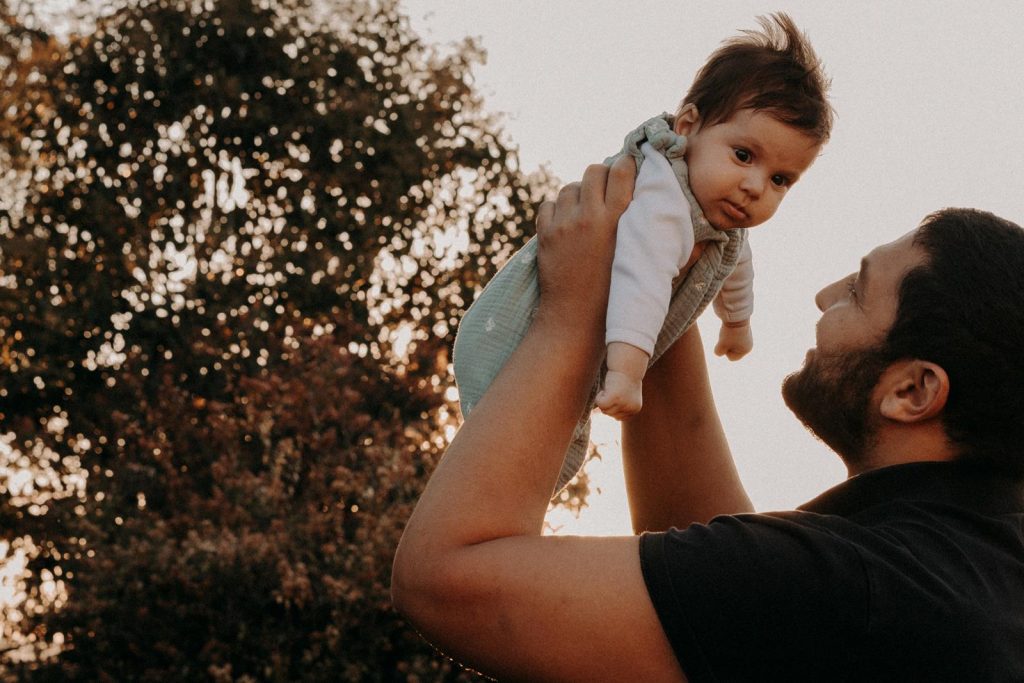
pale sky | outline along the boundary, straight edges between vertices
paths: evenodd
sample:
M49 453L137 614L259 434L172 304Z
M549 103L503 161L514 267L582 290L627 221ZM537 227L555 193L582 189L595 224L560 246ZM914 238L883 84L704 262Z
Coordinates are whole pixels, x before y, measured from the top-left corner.
M755 270L754 352L735 364L709 355L710 372L720 413L745 485L759 511L792 508L842 480L846 472L835 456L805 431L782 404L778 389L784 375L798 367L813 342L817 316L812 297L822 286L854 270L865 252L912 229L929 212L949 205L987 209L1018 222L1024 221L1024 132L1021 127L1024 10L1019 2L877 2L801 2L622 0L402 0L415 29L429 42L446 43L468 35L477 36L488 53L487 64L474 70L489 111L505 113L505 131L518 146L524 170L547 164L565 182L579 179L585 167L618 150L624 134L652 115L675 108L706 56L739 29L756 27L755 16L786 10L808 35L833 79L832 100L838 114L833 136L820 159L794 188L774 218L751 232ZM591 496L591 508L562 528L566 533L629 533L617 448L618 424L606 419L595 436L608 443L605 460L589 467L601 494ZM709 347L717 336L718 320L709 312L699 324Z

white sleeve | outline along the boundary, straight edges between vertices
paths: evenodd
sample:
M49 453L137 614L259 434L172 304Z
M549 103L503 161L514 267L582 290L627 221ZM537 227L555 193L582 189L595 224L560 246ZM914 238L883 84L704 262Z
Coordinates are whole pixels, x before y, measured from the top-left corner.
M694 247L694 235L689 206L668 160L646 142L641 148L645 158L638 173L632 201L619 219L607 315L606 342L627 342L651 355L668 310L672 289L672 282L689 259Z
M721 289L713 301L713 307L716 314L724 323L731 323L747 320L751 317L753 310L753 283L754 273L752 263L752 254L749 244L749 240L745 240L737 263L733 271L725 280Z

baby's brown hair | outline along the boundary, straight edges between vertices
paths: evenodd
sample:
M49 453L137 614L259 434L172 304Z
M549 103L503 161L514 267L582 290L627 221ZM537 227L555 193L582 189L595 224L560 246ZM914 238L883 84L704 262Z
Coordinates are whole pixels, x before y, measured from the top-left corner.
M776 13L766 17L758 17L762 30L744 30L741 35L727 40L709 58L700 70L680 106L680 110L688 104L694 105L705 126L727 121L737 110L749 108L764 112L781 122L803 131L819 143L825 143L830 136L834 114L826 96L831 83L808 39L786 13Z

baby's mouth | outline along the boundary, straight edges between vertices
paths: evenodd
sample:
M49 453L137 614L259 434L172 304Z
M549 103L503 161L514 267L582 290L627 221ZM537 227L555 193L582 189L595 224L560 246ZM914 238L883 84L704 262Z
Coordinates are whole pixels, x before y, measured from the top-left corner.
M729 200L723 200L723 201L727 215L734 220L741 221L748 219L748 214L742 207Z

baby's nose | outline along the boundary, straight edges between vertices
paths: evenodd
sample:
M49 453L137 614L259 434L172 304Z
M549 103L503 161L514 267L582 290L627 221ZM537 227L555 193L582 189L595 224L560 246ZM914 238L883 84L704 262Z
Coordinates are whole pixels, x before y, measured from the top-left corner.
M758 173L752 172L746 174L741 184L741 188L749 195L753 197L759 197L763 191L765 181Z

